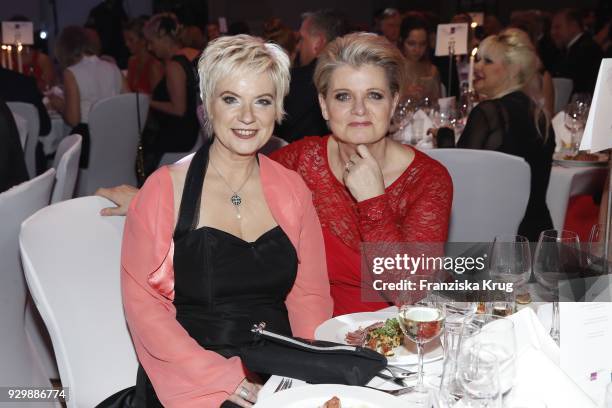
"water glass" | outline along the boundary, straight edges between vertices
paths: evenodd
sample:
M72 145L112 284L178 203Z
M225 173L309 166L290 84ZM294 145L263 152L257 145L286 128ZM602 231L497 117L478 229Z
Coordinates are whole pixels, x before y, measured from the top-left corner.
M499 365L500 387L501 391L504 395L513 387L516 375L516 337L514 325L511 319L489 314L480 314L475 316L473 323L480 328L478 334L466 340L462 345L467 349L474 348L478 348L486 350L492 353L496 356Z
M502 391L500 383L500 371L497 356L493 353L483 348L475 347L462 352L457 363L457 379L463 393L461 400L461 407L478 408L502 408Z

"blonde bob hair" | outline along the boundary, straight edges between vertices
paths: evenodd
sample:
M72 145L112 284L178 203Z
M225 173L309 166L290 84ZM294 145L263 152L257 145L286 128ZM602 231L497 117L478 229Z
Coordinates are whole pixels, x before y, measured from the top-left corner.
M200 79L200 94L206 114L205 129L210 136L213 132L212 125L210 120L211 104L218 82L229 75L249 72L260 73L267 73L273 81L275 88L275 97L276 119L279 124L284 115L283 100L289 90L290 76L289 72L290 62L289 57L281 47L272 43L267 43L260 38L242 34L240 35L219 37L210 43L204 51L198 62L198 71Z
M504 64L515 68L516 79L516 83L513 88L523 88L531 82L539 71L541 63L535 49L527 33L517 28L509 28L496 35L492 35L484 39L479 47L479 55L488 55L493 54L501 57Z
M363 65L371 65L379 67L384 70L390 88L393 94L403 94L403 89L407 79L406 61L399 49L388 41L385 37L371 33L360 32L346 35L338 38L328 44L319 56L314 74L314 83L319 94L326 96L331 76L336 68L346 65L357 68Z

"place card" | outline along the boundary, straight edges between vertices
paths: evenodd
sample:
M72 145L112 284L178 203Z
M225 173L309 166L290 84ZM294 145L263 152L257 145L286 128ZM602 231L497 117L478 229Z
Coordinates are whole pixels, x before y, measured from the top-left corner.
M602 59L594 93L586 125L580 146L580 150L586 150L592 152L598 152L612 147L612 115L610 115L610 108L612 105L612 58Z
M612 302L584 302L580 303L568 302L560 302L560 336L561 340L560 357L560 368L598 405L603 399L606 385L609 383L612 370L612 354L610 350L612 343Z
M2 44L11 44L18 45L16 44L30 45L34 44L33 26L33 22L8 22L4 21L2 24Z
M437 56L447 56L451 53L455 55L460 55L467 54L468 32L468 23L459 23L457 24L441 24L437 26L437 32L435 54Z

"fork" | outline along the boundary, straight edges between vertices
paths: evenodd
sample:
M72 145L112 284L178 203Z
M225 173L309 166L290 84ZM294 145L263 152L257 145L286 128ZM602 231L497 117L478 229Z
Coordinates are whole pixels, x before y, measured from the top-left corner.
M364 387L369 388L386 393L387 393L394 396L400 396L411 392L416 388L413 386L411 386L403 388L392 390L386 390L374 387L368 386L367 385Z
M274 393L285 390L291 387L292 385L292 379L290 378L283 378L277 387L274 391Z

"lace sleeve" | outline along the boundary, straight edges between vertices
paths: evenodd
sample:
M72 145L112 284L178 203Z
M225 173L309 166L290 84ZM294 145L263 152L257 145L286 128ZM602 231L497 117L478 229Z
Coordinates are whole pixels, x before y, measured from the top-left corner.
M501 107L497 101L483 101L471 111L464 130L457 144L458 148L475 149L498 150L502 143L505 131L503 107Z

